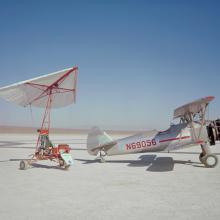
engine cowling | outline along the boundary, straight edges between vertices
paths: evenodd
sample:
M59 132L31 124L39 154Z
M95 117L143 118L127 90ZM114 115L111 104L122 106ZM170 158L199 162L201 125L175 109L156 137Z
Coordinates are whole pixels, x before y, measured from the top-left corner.
M216 141L220 141L220 119L216 119L218 120L211 121L207 127L207 131L209 139L210 145L215 145L216 143Z

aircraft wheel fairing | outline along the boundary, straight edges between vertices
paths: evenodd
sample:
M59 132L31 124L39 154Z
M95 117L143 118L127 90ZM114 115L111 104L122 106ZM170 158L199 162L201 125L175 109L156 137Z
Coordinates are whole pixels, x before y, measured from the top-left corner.
M25 160L21 160L20 163L20 170L26 170L28 167L28 162Z
M218 159L216 155L212 154L207 154L209 155L205 155L202 159L203 163L204 163L205 167L210 168L212 168L216 166L218 162Z

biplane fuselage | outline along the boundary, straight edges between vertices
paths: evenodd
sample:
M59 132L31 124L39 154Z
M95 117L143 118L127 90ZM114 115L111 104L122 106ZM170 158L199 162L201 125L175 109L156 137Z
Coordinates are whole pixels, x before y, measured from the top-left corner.
M159 132L155 130L143 132L135 135L113 141L112 144L108 145L112 147L106 147L105 153L109 156L114 155L126 154L135 153L152 152L157 151L167 151L174 150L185 147L190 145L201 144L203 141L208 139L207 133L206 131L206 127L203 128L201 134L201 141L195 140L192 129L187 123L181 123L183 124L171 125L168 130ZM199 132L200 126L195 123L194 126L196 131ZM92 155L97 155L98 149L94 151L88 151ZM93 128L96 129L98 128Z
M143 132L135 135L120 139L114 140L107 134L96 127L92 128L88 135L87 142L87 149L89 154L94 155L100 155L100 162L104 162L104 156L138 153L164 151L169 151L200 144L202 151L199 157L200 161L207 167L215 167L218 161L217 156L211 153L209 145L214 145L216 140L220 140L220 120L212 121L206 121L205 116L208 104L215 98L212 95L207 97L203 98L187 104L175 109L174 114L174 119L180 118L179 124L171 125L170 128L165 131L159 131L155 130Z

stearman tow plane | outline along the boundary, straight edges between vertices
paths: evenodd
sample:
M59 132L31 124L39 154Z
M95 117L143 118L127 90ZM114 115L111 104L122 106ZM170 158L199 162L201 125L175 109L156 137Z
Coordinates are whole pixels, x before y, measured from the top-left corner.
M98 155L100 162L105 162L105 156L118 155L134 153L154 152L161 151L167 151L176 150L188 146L200 145L202 152L200 153L199 160L207 167L214 167L218 164L218 159L216 155L211 153L210 146L215 145L216 141L220 139L220 120L211 121L205 120L208 104L215 98L212 96L208 96L182 106L174 110L174 119L178 119L180 120L178 124L172 125L165 131L161 131L153 130L144 132L128 137L117 140L113 140L107 133L102 131L97 127L92 128L88 135L87 142L87 149L89 154L96 156Z

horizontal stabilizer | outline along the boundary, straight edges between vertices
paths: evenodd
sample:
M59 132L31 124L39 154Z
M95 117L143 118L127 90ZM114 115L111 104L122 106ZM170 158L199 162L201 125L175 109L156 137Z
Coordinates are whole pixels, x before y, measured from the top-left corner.
M87 149L89 154L93 155L97 155L98 151L99 151L104 148L108 148L112 146L116 143L107 133L101 130L97 127L93 127L89 132L88 134L87 141Z

